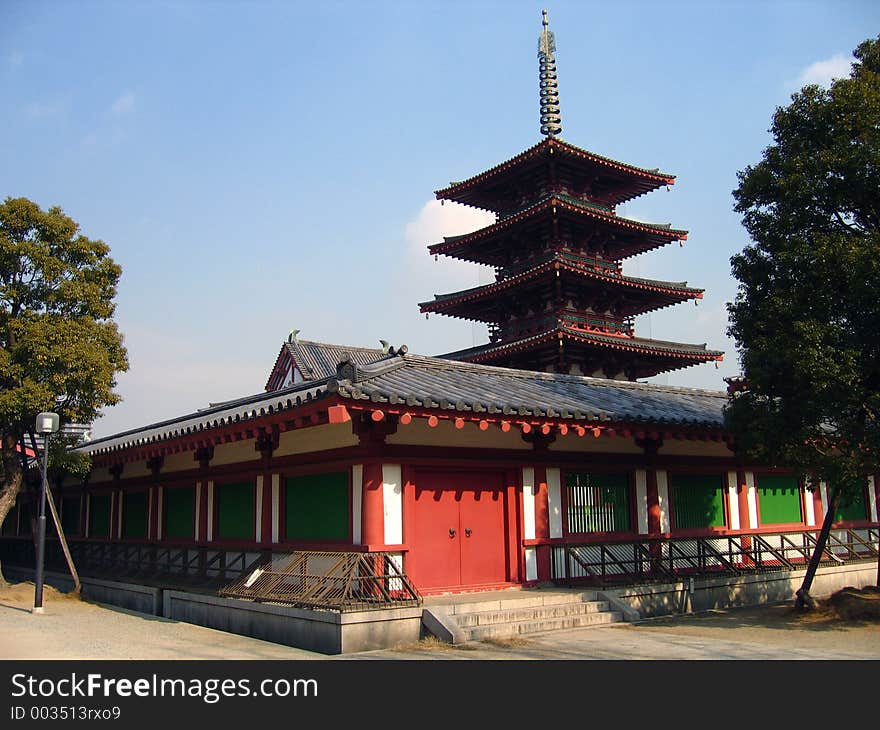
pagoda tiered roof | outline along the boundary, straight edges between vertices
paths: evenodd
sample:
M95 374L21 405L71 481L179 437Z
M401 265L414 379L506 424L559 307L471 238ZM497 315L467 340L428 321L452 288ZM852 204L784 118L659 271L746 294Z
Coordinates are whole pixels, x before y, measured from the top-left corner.
M602 266L591 266L579 257L561 252L554 252L549 256L544 257L525 270L513 276L488 284L456 292L436 295L433 301L420 303L421 312L432 312L473 320L489 322L501 321L498 310L503 307L504 293L513 294L543 283L549 276L555 281L554 271L575 279L574 284L579 287L590 286L608 291L610 296L623 301L617 308L619 315L625 317L641 314L692 299L702 298L704 290L687 287L686 282L670 282L625 276Z
M675 241L687 240L687 231L672 228L670 224L653 224L618 216L610 209L559 193L551 193L524 209L490 225L467 234L444 238L443 242L428 246L428 252L495 266L504 266L508 261L512 234L520 241L555 218L585 227L585 236L603 229L608 236L606 243L606 257L618 260L646 252Z
M638 363L638 372L635 377L651 377L660 373L700 363L723 360L723 352L707 349L706 344L691 344L648 339L624 335L617 335L588 332L558 323L543 331L512 341L488 344L444 354L441 358L467 362L488 364L503 362L509 366L513 359L519 357L525 359L530 352L548 352L547 344L556 342L571 349L594 350L597 361L607 359L608 354L619 354L621 362L628 358ZM569 355L568 359L573 361L580 360Z
M673 185L676 177L656 169L642 168L591 152L554 137L548 137L514 157L464 181L450 183L446 188L435 191L437 199L445 199L496 212L504 212L517 206L511 202L511 193L524 178L529 180L529 186L535 189L551 179L567 183L571 189L585 190L591 200L610 206L615 206L663 186ZM556 169L549 170L551 161Z

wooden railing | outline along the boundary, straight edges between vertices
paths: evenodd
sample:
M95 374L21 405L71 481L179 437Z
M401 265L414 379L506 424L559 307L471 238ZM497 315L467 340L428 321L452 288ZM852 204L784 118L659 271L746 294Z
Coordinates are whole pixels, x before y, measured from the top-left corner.
M554 581L565 584L583 582L600 584L668 580L700 574L727 574L732 575L804 568L816 547L818 529L701 537L660 538L553 545L551 552L551 576ZM880 527L833 529L821 557L821 565L841 565L868 560L877 560L880 541Z
M157 584L181 584L205 589L216 588L252 570L255 565L265 561L271 553L262 549L246 550L199 546L181 546L81 540L69 542L72 558L80 575L111 580ZM34 544L28 537L0 540L0 557L4 564L32 568L35 564ZM46 544L45 565L47 570L67 572L67 566L58 540L48 540Z
M400 567L399 556L389 553L295 551L287 554L277 554L238 580L218 591L221 596L339 611L365 610L420 605L421 599L418 592Z

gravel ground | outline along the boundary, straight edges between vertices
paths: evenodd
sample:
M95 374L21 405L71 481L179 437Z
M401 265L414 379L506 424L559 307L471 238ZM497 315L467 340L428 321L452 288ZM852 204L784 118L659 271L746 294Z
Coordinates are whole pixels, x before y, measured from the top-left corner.
M565 631L505 641L481 642L453 648L431 640L400 648L333 657L103 605L82 601L46 587L44 615L32 615L33 583L18 583L0 591L0 659L330 659L519 659L523 660L576 659L880 659L880 623L861 621L843 621L826 613L803 616L786 605L716 611L599 628Z

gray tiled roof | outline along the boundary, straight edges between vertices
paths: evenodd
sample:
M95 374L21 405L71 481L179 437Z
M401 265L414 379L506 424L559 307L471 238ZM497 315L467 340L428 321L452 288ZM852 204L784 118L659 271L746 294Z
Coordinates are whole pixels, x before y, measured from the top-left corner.
M298 340L294 342L287 342L286 346L305 380L315 381L324 379L335 374L337 365L348 353L356 364L365 365L380 359L386 356L380 348L353 347L303 340Z
M606 345L613 347L655 351L685 357L702 357L713 359L724 354L720 351L708 350L705 344L682 343L637 337L622 337L582 331L568 327L553 327L542 332L509 342L489 343L441 355L440 358L454 360L470 359L481 355L525 345L532 341L536 341L559 332L563 332L587 344L595 343L601 346Z
M99 454L140 446L207 431L216 428L255 420L268 415L292 409L315 400L325 394L326 378L318 383L308 382L268 393L264 392L225 402L211 408L204 409L175 418L92 441L73 450L94 454Z
M344 398L448 410L582 420L640 421L661 424L688 424L721 427L723 423L723 408L727 399L725 391L711 391L503 368L407 354L355 369L342 369L338 377L330 380L328 388Z
M464 412L570 419L574 422L599 420L722 427L726 392L710 391L502 368L409 354L397 354L364 365L348 362L335 365L333 377L300 384L273 392L249 396L204 410L93 441L76 449L83 452L99 454L142 446L238 423L243 423L295 408L335 393L342 399ZM337 346L342 353L356 349Z
M546 271L552 271L552 265L558 262L566 270L571 270L585 279L596 279L637 292L641 291L664 290L658 293L672 293L691 296L702 294L704 290L688 287L686 282L674 282L627 276L620 274L581 267L571 263L558 253L554 252L537 260L534 265L507 278L470 288L449 293L435 294L433 301L420 302L419 306L423 308L440 303L461 298L477 298L485 294L493 294L496 290L514 288L522 282Z

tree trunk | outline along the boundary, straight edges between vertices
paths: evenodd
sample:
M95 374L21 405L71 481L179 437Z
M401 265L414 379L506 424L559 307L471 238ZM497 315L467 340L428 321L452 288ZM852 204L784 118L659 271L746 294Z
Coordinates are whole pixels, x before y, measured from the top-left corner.
M827 542L837 509L841 492L839 487L833 486L830 496L827 509L814 551L811 557L802 585L796 593L795 607L802 609L812 609L816 605L809 592Z
M2 525L13 506L19 493L23 476L18 456L15 450L15 444L13 440L11 449L7 449L7 442L2 444L2 454L4 481L0 487L0 525ZM0 564L0 587L7 584L2 572L2 564Z

